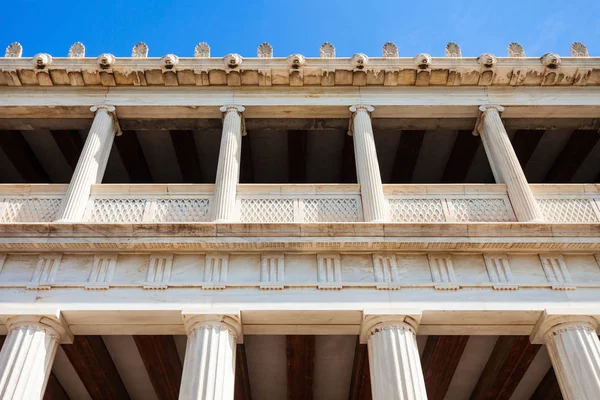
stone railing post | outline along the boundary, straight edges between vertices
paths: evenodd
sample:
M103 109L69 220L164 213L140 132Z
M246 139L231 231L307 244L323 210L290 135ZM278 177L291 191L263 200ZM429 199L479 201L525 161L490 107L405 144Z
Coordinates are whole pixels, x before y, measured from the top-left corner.
M114 106L99 105L91 107L91 111L95 112L95 116L69 186L56 217L57 222L77 222L82 221L91 190L91 186L102 182L106 166L115 135L121 134L116 115Z
M480 135L495 178L497 182L506 184L509 197L518 220L522 222L543 222L543 215L532 192L500 117L503 107L494 105L486 105L479 108L481 113L476 126L474 133Z
M425 384L416 338L416 331L417 323L412 317L394 315L390 316L367 317L363 326L361 341L367 341L370 370L372 393L373 400L427 400Z
M242 114L245 109L243 106L230 105L224 106L219 110L224 113L222 134L215 185L215 190L212 211L213 209L213 220L217 222L229 222L234 220L235 214L236 194L237 184L239 183L242 137L245 133Z
M9 319L7 323L8 327L8 335L0 353L0 399L27 400L42 399L52 366L58 345L61 341L72 342L72 337L59 322L49 318L40 316L17 316Z
M185 324L188 336L179 399L184 400L234 400L236 345L242 338L242 330L238 316L230 315L185 315Z
M370 113L375 110L372 106L364 105L358 105L350 107L352 114L349 134L353 136L355 155L358 183L360 184L364 218L365 222L385 222L387 213L386 201L384 196L372 125Z

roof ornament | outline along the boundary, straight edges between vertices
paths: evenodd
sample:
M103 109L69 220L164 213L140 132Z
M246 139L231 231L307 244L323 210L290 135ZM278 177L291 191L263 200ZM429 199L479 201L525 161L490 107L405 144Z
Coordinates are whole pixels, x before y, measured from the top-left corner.
M555 53L547 53L540 57L540 61L546 68L555 69L559 67L562 61L559 55Z
M589 57L589 54L586 46L580 42L574 42L571 46L570 48L570 52L572 57Z
M497 62L497 58L491 53L482 53L477 59L478 63L483 66L487 68L491 68L495 66Z
M546 67L550 69L555 69L559 67L562 61L559 55L555 53L545 53L540 59L541 63Z
M164 69L169 70L173 69L178 63L179 61L179 57L173 54L167 54L161 58L161 60L163 64Z
M397 45L392 42L387 42L383 45L382 52L382 57L387 58L395 58L399 57L399 54Z
M413 58L414 63L416 64L419 69L425 70L430 68L432 64L432 59L430 55L426 53L420 53Z
M231 69L234 69L241 65L242 61L243 61L242 57L238 54L232 53L230 53L223 58L223 63L224 61L225 66Z
M508 57L513 58L522 58L526 57L524 49L522 45L516 42L511 42L508 47Z
M139 42L133 47L131 57L136 58L147 58L148 56L148 46L143 42Z
M10 58L21 58L23 49L21 44L17 42L12 42L6 49L5 53L5 57Z
M331 43L327 42L324 42L320 47L320 58L335 58L336 56L335 48Z
M50 54L44 53L38 53L33 57L32 61L35 68L40 70L45 69L48 65L52 63L52 57Z
M446 57L455 58L460 58L462 57L462 53L460 48L458 44L454 42L450 42L446 45L445 50L445 55Z
M194 53L194 57L197 58L209 58L210 56L210 46L205 42L200 42L195 46Z
M75 42L70 48L68 53L68 57L71 58L81 58L85 57L85 46L80 42Z
M114 55L108 53L104 53L99 56L98 55L97 61L101 69L108 69L112 67L116 60L114 56Z
M257 53L257 57L260 58L272 58L273 56L273 50L272 46L268 43L264 42L258 46Z
M306 62L306 60L304 56L300 54L294 54L289 56L286 58L291 69L300 69Z
M358 53L354 55L353 55L350 61L354 68L358 70L363 70L367 65L369 61L369 57L362 53Z

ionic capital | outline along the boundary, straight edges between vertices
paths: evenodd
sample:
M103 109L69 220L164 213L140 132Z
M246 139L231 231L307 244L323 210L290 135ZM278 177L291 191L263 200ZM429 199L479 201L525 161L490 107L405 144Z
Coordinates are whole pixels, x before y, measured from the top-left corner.
M597 319L591 316L593 312L589 312L574 310L572 314L559 314L549 313L545 311L539 319L530 336L530 342L537 344L544 344L553 336L569 331L576 330L586 330L594 332L598 329L599 323Z
M104 112L111 116L115 127L116 136L120 136L122 133L118 120L116 112L116 107L112 105L101 104L99 105L94 105L89 109L96 115L100 112Z
M371 113L374 111L374 107L370 105L354 105L350 107L349 110L353 113L362 112L360 111Z
M241 115L245 110L245 107L241 105L224 105L220 107L220 111L225 114L231 112L235 112Z
M239 314L201 314L185 313L182 314L184 321L184 323L188 337L199 329L208 328L223 330L227 330L235 339L237 343L243 343L243 331Z
M8 318L6 325L9 332L16 329L31 327L44 332L51 337L58 343L62 343L69 344L73 342L73 335L63 318L54 319L46 316L26 315L19 315Z
M478 108L479 112L478 115L473 132L471 133L475 136L478 136L480 127L482 122L484 118L488 112L494 112L498 114L498 115L504 111L504 107L500 105L486 104L487 105L482 105Z
M411 315L399 314L377 315L365 315L361 328L360 339L360 343L367 343L370 337L379 332L392 329L398 329L410 332L416 335L422 314L411 312Z

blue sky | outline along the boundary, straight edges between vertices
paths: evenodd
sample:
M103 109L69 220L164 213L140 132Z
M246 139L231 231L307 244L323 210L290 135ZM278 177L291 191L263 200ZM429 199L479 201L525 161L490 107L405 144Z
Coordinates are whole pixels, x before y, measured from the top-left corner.
M95 56L106 51L124 57L130 55L132 46L140 40L148 43L150 57L159 57L171 52L180 56L192 56L194 46L201 41L209 42L213 56L222 56L233 51L249 58L255 56L257 46L264 41L270 42L274 49L274 55L284 57L295 52L316 57L321 43L328 40L335 45L338 56L349 56L360 51L371 56L380 56L383 43L393 41L398 45L401 56L413 56L423 51L435 56L443 56L445 43L454 41L461 45L463 56L476 56L486 51L505 57L507 44L516 40L523 45L528 56L538 56L551 51L567 57L571 42L580 41L586 44L592 56L600 56L600 0L534 0L398 1L349 0L243 1L192 1L188 0L168 1L139 0L57 1L5 0L0 17L0 46L5 47L13 41L22 42L25 57L45 51L57 57L65 57L72 42L81 41L86 47L86 56Z

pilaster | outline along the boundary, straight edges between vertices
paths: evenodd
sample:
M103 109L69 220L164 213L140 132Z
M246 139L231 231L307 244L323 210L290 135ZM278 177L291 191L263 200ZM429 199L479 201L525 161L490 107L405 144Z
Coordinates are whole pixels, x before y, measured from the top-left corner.
M386 219L387 211L376 150L370 113L374 111L374 107L367 105L356 105L349 108L352 113L351 122L351 127L349 133L354 137L354 147L358 182L361 188L361 194L363 205L364 218L365 222L384 222Z
M215 192L213 204L213 220L217 222L233 221L235 213L236 191L239 180L241 155L242 137L245 133L242 113L246 109L242 106L229 105L221 107L220 111L224 113L222 134L216 178L215 187Z
M509 197L518 220L522 222L543 222L543 215L529 186L524 173L502 122L500 114L505 108L497 105L486 105L479 108L481 113L477 122L474 133L480 135L494 175L496 182L506 184Z

